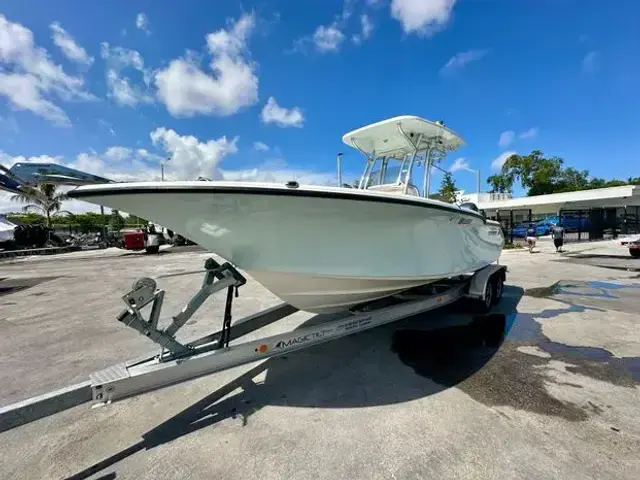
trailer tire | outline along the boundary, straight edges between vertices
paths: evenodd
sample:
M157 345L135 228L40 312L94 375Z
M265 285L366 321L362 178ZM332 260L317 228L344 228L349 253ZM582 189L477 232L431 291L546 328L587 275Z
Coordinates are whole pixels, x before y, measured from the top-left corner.
M484 314L489 313L493 305L494 291L494 282L490 278L486 285L485 290L483 297L478 299L474 301L474 305L473 312L479 314Z
M501 300L503 294L504 286L504 276L502 272L497 272L491 282L493 291L492 300L492 305L497 305Z
M159 246L157 245L152 245L154 246L150 246L146 247L146 253L151 254L157 254L159 251Z

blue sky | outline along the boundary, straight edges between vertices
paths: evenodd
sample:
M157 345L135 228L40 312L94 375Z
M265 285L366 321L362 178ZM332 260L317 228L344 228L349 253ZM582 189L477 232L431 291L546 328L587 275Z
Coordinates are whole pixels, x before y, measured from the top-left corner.
M167 178L239 178L282 181L295 177L302 181L325 183L334 181L336 152L345 152L344 166L353 175L360 172L362 161L358 153L341 144L341 136L351 129L396 115L411 114L442 121L463 136L468 145L448 158L442 167L462 166L453 173L460 188L475 190L475 176L464 168L481 169L484 178L495 172L500 156L510 152L527 153L535 148L564 158L567 164L606 178L636 176L640 142L640 2L629 0L608 3L592 0L418 0L200 1L178 2L127 1L59 2L32 0L28 2L4 2L0 8L0 162L8 166L17 161L54 161L123 180L159 178L159 159L173 156L167 167ZM0 196L0 210L7 210L7 195Z

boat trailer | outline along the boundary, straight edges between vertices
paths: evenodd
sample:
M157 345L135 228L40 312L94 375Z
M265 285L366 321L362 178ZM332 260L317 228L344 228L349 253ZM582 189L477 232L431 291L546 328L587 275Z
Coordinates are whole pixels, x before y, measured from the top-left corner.
M501 299L507 266L491 264L472 274L420 287L354 308L343 317L292 331L234 345L230 342L294 313L298 310L286 302L232 323L232 306L241 286L246 283L245 277L230 263L220 264L210 257L205 263L205 276L201 287L165 329L158 326L165 292L150 278L142 278L133 283L132 290L123 296L125 307L116 320L145 336L158 345L159 353L150 357L118 364L90 375L87 381L0 408L0 432L13 428L85 403L106 404L241 365L289 353L435 309L462 299L470 299L476 313L488 313ZM221 329L189 343L180 343L175 335L212 294L226 290L226 300ZM147 318L141 311L147 307L149 311Z

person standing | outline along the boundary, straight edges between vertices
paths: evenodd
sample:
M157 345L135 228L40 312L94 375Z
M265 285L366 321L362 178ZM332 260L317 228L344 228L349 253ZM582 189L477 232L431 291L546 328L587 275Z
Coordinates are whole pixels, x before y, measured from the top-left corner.
M551 231L554 244L556 248L556 252L562 252L562 249L564 241L564 228L559 224L553 226Z
M533 248L534 248L536 244L537 234L537 230L534 224L529 224L529 225L526 232L526 242L528 246L530 253L533 253Z

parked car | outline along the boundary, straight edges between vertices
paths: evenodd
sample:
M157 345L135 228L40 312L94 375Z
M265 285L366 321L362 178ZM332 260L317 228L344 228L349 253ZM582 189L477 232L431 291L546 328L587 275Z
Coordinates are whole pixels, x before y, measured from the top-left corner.
M562 217L556 215L548 216L536 223L548 225L548 231L552 225L561 225L567 231L575 231L580 230L585 231L590 228L590 223L589 218L572 215L562 215Z
M629 254L634 258L640 258L640 235L634 235L636 236L627 237L620 240L620 245L625 247L629 249Z
M511 231L513 237L520 238L525 238L527 230L532 226L536 228L536 236L542 236L549 235L551 226L552 225L544 223L536 222L524 222L514 226Z

